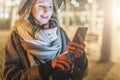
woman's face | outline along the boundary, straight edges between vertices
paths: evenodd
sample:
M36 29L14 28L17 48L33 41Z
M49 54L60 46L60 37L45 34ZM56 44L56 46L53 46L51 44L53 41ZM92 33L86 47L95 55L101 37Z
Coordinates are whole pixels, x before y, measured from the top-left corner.
M53 11L53 4L52 0L36 0L36 1L32 8L32 14L39 23L43 24L47 24L52 15Z

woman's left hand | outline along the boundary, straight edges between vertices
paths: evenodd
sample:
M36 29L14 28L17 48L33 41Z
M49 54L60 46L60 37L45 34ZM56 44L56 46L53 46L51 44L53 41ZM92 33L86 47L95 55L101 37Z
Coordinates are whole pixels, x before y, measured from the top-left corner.
M70 41L68 46L67 47L67 51L70 53L74 54L77 59L79 57L84 53L85 49L85 45L83 40L81 36L80 35L79 33L78 36L78 37L80 44L72 41Z

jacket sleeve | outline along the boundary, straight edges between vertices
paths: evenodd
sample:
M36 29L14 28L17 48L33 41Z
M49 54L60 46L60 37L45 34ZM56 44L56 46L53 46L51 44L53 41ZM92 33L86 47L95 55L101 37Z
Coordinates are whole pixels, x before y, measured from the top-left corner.
M87 76L88 70L88 61L86 55L86 54L85 52L82 56L77 59L75 59L75 62L73 72L72 80L82 80L86 77L84 76Z
M22 48L20 43L17 43L18 34L17 36L15 32L13 32L9 38L7 44L6 43L5 54L5 63L4 74L3 72L4 76L4 80L42 80L41 75L40 77L39 66L37 66L29 67L29 64L25 58L28 58L26 57L25 56L25 55L20 57L20 53L21 54L25 53L24 49ZM20 58L22 57L22 59Z

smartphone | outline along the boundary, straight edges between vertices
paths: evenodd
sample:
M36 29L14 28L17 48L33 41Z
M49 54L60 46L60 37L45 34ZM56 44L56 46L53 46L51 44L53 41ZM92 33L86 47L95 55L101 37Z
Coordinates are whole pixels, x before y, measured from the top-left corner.
M80 43L78 37L78 32L80 34L83 39L84 40L85 40L85 36L88 29L87 27L79 27L76 32L74 36L72 41L78 43Z

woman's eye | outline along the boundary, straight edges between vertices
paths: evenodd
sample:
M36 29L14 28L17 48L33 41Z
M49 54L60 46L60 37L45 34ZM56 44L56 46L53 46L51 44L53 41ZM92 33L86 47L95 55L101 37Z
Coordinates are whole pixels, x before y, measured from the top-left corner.
M49 6L49 8L53 8L53 6Z
M39 4L39 8L44 8L44 6L40 5Z
M52 5L46 6L42 5L38 5L38 8L41 9L47 8L48 9L53 9L53 6Z

